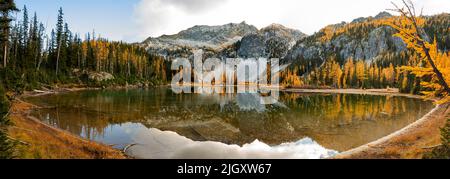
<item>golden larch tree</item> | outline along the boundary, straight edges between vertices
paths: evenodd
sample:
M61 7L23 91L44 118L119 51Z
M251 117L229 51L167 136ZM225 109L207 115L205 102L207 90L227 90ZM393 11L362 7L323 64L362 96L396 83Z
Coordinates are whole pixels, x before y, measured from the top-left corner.
M450 77L450 69L447 65L449 60L447 55L443 52L439 52L436 41L430 42L426 39L429 39L423 28L426 21L421 15L417 17L415 8L412 2L403 0L403 3L405 7L401 8L394 4L396 9L392 10L400 13L400 17L394 20L385 23L398 31L394 36L401 38L406 43L407 47L417 53L421 61L425 61L425 64L421 66L417 63L413 66L404 66L399 69L410 72L418 77L431 77L431 81L422 81L420 84L428 90L421 92L428 97L441 97L443 98L439 103L449 102L450 89L448 85Z

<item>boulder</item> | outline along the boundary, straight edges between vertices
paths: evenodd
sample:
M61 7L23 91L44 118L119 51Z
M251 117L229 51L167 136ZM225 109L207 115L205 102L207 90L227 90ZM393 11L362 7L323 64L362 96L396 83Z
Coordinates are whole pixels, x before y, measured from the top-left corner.
M88 75L88 79L94 81L100 82L105 81L114 80L114 76L112 74L105 72L88 72L87 75Z

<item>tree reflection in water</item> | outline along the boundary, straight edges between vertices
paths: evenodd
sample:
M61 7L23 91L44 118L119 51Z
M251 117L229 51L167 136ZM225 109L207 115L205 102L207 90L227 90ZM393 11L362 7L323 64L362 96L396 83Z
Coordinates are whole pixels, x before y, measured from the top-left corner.
M288 142L295 142L307 137L311 138L326 148L340 151L344 151L364 144L385 136L408 125L426 114L435 106L430 102L403 97L339 94L280 93L280 103L272 105L261 105L258 94L175 94L168 88L158 88L147 90L136 89L130 90L120 90L86 91L39 97L28 98L27 100L38 105L49 107L37 110L32 114L50 124L86 138L110 144L126 144L133 143L132 134L122 131L133 129L120 127L125 124L136 124L165 131L173 131L194 141L215 141L227 144L236 144L241 145L251 143L257 139L265 143L273 146Z

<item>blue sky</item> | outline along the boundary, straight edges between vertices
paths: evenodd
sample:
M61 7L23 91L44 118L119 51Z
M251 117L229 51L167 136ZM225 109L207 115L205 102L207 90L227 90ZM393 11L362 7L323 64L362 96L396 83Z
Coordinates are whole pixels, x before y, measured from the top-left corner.
M135 24L133 21L133 17L134 7L138 0L16 0L16 4L20 10L26 5L31 16L36 11L39 18L44 24L48 23L48 29L55 27L57 14L59 7L63 8L65 18L73 32L84 34L88 32L92 32L95 28L96 33L114 40L139 41L142 39L133 38L134 34L133 28L135 28Z
M48 24L48 29L54 28L59 7L63 7L66 19L73 31L82 34L95 30L97 34L112 40L121 40L129 42L140 42L151 36L155 37L165 34L173 34L195 25L220 25L230 23L239 23L243 21L260 28L276 23L292 28L300 30L305 33L312 34L327 25L339 23L343 21L349 22L358 17L374 16L380 12L393 8L391 1L401 5L401 0L277 0L16 0L17 5L21 8L26 4L31 15L36 10L41 21ZM450 0L412 0L418 9L424 8L424 15L432 15L445 12L450 14Z

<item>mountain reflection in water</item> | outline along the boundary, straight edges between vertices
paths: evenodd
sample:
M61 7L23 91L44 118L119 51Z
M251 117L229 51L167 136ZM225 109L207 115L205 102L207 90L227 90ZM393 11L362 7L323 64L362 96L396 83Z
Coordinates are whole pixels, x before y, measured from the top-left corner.
M284 143L277 146L270 146L257 140L249 144L244 144L243 146L233 145L228 145L223 143L210 141L201 142L193 141L174 132L166 131L161 131L157 129L152 129L142 128L133 135L136 142L135 144L130 146L126 151L127 154L136 158L155 159L310 159L325 158L332 157L338 153L335 151L326 149L321 146L309 138L302 139L296 142L288 143Z
M426 114L435 106L430 102L402 97L341 94L324 94L280 93L280 102L273 105L262 105L259 101L259 95L254 93L246 94L175 94L168 88L157 88L146 90L139 89L125 90L83 91L47 96L26 98L27 101L46 108L38 109L31 114L47 123L89 139L109 144L115 144L117 148L122 148L127 144L137 143L136 139L137 133L131 131L153 130L170 131L193 142L216 142L221 145L230 146L238 145L242 147L248 146L256 141L273 148L285 144L294 144L298 141L309 140L317 142L317 146L337 151L344 151L367 143L385 136L410 124Z

